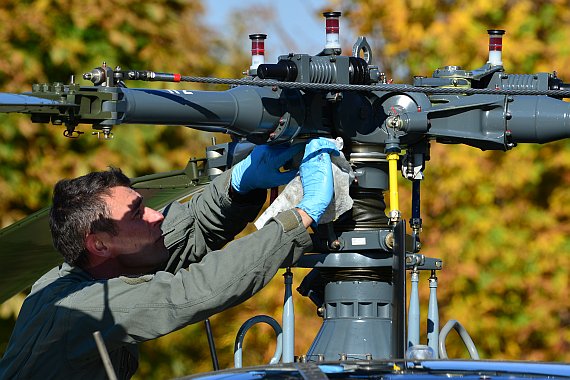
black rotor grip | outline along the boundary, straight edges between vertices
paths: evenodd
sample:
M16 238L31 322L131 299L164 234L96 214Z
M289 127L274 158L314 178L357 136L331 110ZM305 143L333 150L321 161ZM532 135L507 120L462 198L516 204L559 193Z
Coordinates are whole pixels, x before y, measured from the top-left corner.
M552 79L550 82L549 86L549 90L570 90L570 84L566 83L563 83L563 81L559 79Z
M282 81L295 81L297 76L297 67L294 62L287 60L282 60L275 64L260 64L257 69L257 76L262 79L272 79Z
M349 59L351 70L350 76L349 78L350 84L367 85L371 84L370 71L369 67L365 60L359 57L349 57Z

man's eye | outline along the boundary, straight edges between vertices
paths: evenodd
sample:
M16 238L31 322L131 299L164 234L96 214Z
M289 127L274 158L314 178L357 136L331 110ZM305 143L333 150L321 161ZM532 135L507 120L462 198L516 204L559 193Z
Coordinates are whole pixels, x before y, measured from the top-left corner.
M142 217L143 213L144 213L143 208L139 208L139 209L135 215L137 217Z

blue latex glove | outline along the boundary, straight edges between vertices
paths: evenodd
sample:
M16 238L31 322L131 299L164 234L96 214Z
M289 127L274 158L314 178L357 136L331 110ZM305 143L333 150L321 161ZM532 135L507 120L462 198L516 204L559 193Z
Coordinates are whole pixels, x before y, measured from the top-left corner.
M289 183L297 175L297 170L292 170L285 172L278 171L286 162L290 160L297 154L303 150L305 144L298 144L291 147L284 145L273 146L265 145L256 146L249 156L237 164L232 171L231 185L239 194L244 194L254 189L268 189Z
M333 198L334 190L332 168L330 156L332 154L336 156L340 154L334 143L324 138L320 138L310 140L305 149L304 157L299 169L303 188L303 198L301 202L297 207L305 211L314 221L313 226L318 225L318 222Z

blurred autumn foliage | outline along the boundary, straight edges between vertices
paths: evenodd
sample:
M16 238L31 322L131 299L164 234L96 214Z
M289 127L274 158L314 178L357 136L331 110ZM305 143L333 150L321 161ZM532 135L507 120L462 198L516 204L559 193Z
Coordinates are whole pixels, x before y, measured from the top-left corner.
M356 34L368 36L374 51L374 63L398 82L411 83L414 75L430 75L435 69L448 65L455 65L471 70L483 66L488 58L488 29L501 29L506 30L503 40L503 63L507 72L522 74L557 71L562 78L570 78L570 68L567 64L570 48L567 43L570 39L570 8L567 0L496 0L459 0L455 1L437 0L338 0L333 2L336 9L341 10Z
M441 324L455 318L464 325L476 344L482 358L570 361L570 303L569 299L570 237L570 142L566 140L544 145L521 145L509 152L483 152L466 146L433 144L422 187L422 254L443 259L445 269L439 273L438 297ZM505 29L502 60L507 73L522 74L557 71L559 77L570 83L570 21L570 1L491 0L390 0L362 1L336 1L335 9L342 11L357 35L366 35L373 44L375 63L397 82L411 83L413 75L430 75L435 69L448 65L456 65L471 70L483 66L488 59L488 29ZM447 350L450 357L469 357L460 340L451 334L448 340ZM423 319L427 315L427 273L419 280ZM402 194L403 200L410 197ZM423 329L425 343L425 323Z
M29 91L33 83L68 82L72 73L78 77L106 61L110 65L120 65L125 68L175 72L188 72L203 76L215 74L216 62L210 54L209 44L217 43L199 19L203 7L196 1L86 1L81 3L63 0L44 1L3 1L0 10L0 47L3 53L0 59L0 85L3 92L18 92ZM205 141L203 134L183 128L173 128L121 126L115 130L116 138L104 145L95 138L62 139L62 128L51 125L33 124L24 116L2 115L0 158L0 225L4 227L49 203L51 189L57 180L113 165L122 167L128 175L133 176L183 167L191 154L198 155Z
M570 141L563 141L542 146L521 145L509 152L483 152L466 146L433 144L422 187L423 255L444 259L444 270L439 273L440 320L457 319L467 328L484 359L570 360L570 310L569 293L570 243ZM234 41L224 42L202 22L203 8L199 0L118 0L73 2L69 0L0 1L0 92L28 92L33 83L67 82L71 74L78 76L107 61L109 65L201 76L238 77L249 65L247 56ZM410 83L413 75L430 75L433 70L446 65L458 65L466 69L477 69L487 62L487 29L505 29L503 59L506 72L521 74L558 70L558 76L569 82L570 1L442 0L375 1L337 0L327 10L341 10L356 35L366 35L373 48L375 64L398 82ZM183 128L120 125L114 129L115 139L104 143L89 135L73 141L62 136L63 127L31 123L26 116L0 114L0 227L4 227L49 204L52 187L60 178L77 176L115 164L131 176L182 168L190 156L202 157L210 135ZM136 379L164 379L212 369L204 327L201 323L140 346L141 363ZM239 326L253 315L268 314L281 321L283 278L278 274L269 286L252 299L211 319L221 368L233 367L233 343ZM321 323L311 302L295 294L297 321L295 354L305 354ZM252 328L245 341L244 365L268 363L275 347L274 334L267 325ZM0 307L0 356L4 351L23 295L18 295ZM450 357L469 357L458 338L449 336L447 350ZM409 184L402 180L401 204L404 218L409 218ZM422 274L420 285L423 319L427 312L427 274ZM306 271L295 269L294 288ZM185 88L212 89L193 83ZM250 32L238 24L235 29L246 34Z

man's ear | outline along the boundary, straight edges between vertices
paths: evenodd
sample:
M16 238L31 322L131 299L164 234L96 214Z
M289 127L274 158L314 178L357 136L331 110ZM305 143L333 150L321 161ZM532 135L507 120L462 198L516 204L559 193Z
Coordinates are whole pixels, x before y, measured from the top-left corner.
M111 256L111 252L109 248L105 243L101 237L101 236L96 233L92 233L87 235L85 243L87 250L91 253L100 258L107 258Z

